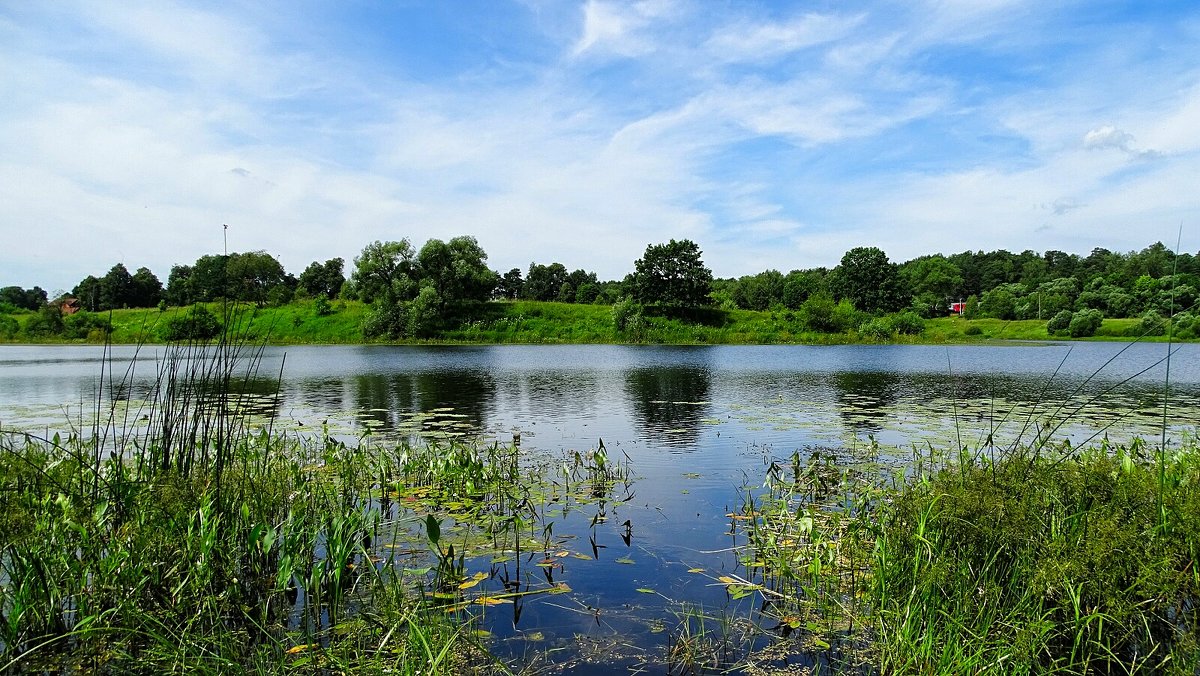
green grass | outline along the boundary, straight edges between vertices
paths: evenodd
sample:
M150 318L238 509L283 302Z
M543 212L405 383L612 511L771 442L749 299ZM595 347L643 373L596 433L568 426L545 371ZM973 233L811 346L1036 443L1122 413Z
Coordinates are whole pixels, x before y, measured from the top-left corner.
M452 319L433 338L405 341L414 343L525 344L838 344L875 343L879 340L852 332L832 334L806 331L795 312L703 309L680 315L649 311L622 332L616 328L612 306L529 301L497 301L478 306L467 319ZM356 301L333 301L330 314L318 315L314 301L299 301L285 306L259 308L242 303L233 308L247 338L277 344L358 344L375 341L363 338L362 326L370 308ZM970 321L955 317L927 320L923 334L911 336L893 334L886 342L918 344L964 343L991 340L1062 340L1066 337L1047 334L1045 321L979 319ZM116 310L102 315L113 324L110 341L123 344L164 342L165 322L186 310L181 308ZM1093 339L1165 341L1166 336L1140 336L1140 319L1106 319ZM88 342L84 339L72 341L57 337L30 337L22 331L0 337L1 342ZM11 316L22 329L34 315L30 313ZM220 317L226 308L217 302L207 306ZM99 343L106 339L103 333L95 332L88 338Z
M843 467L820 453L771 464L763 487L749 489L730 530L746 535L740 555L748 577L720 577L732 596L762 595L765 612L793 642L791 650L840 670L866 661L881 674L1196 674L1200 665L1200 448L1194 436L1164 453L1137 441L1125 446L1023 448L951 455L949 460L931 451L894 478Z

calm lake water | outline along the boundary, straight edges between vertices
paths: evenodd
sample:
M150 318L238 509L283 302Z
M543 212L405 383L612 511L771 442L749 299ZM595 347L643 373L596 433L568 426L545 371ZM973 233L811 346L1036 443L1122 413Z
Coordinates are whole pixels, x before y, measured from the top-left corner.
M742 487L761 484L768 462L817 449L851 459L901 467L913 447L1006 445L1050 429L1054 437L1080 443L1104 435L1120 441L1139 434L1158 442L1166 403L1168 438L1176 439L1200 420L1200 344L1175 345L1167 379L1166 344L1087 343L954 346L729 346L705 347L557 346L422 347L362 346L268 348L248 389L255 394L253 415L274 419L275 428L306 435L326 428L350 442L368 434L375 439L461 436L508 443L519 433L523 450L552 456L595 448L602 438L612 457L627 457L635 480L600 528L591 529L591 513L556 515L553 533L566 551L598 556L594 561L567 557L551 573L528 566L523 575L550 575L571 585L572 594L538 597L487 612L485 627L496 636L496 652L514 658L594 651L594 673L657 662L685 604L697 604L734 617L753 617L753 603L732 601L711 578L738 570L727 514L738 507ZM88 428L98 397L107 400L111 381L133 383L117 394L134 418L139 399L152 385L162 348L114 348L108 368L101 374L102 348L87 346L0 346L0 427L42 433ZM471 567L486 572L492 564L482 560ZM708 576L686 574L703 567Z

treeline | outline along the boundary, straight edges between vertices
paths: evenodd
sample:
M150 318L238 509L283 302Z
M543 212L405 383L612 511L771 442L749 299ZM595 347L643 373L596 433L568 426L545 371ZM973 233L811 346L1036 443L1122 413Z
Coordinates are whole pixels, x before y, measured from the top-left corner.
M366 337L429 337L456 322L469 319L478 305L492 300L517 299L612 305L618 327L636 329L649 312L702 308L788 311L805 329L816 332L857 331L871 335L920 332L923 319L946 316L953 307L966 316L1047 321L1048 331L1090 336L1103 318L1141 318L1148 333L1165 326L1164 317L1177 316L1177 326L1186 330L1200 295L1200 257L1188 253L1176 254L1159 242L1137 252L1119 253L1097 247L1087 257L1058 251L1012 253L1004 250L925 255L897 265L878 247L853 247L833 269L770 270L737 278L714 279L695 243L685 240L650 246L624 279L601 281L594 272L538 261L502 274L487 267L487 254L472 236L430 240L418 249L407 240L369 243L355 259L348 279L342 258L314 261L297 276L287 272L275 257L264 251L202 256L193 263L173 266L165 285L145 266L132 273L119 263L102 276L87 276L65 295L50 301L44 289L0 288L0 337L58 335L85 337L105 328L103 319L69 316L76 309L93 314L116 308L190 306L224 299L275 307L301 299L315 300L319 315L334 311L331 300L359 300L371 306L363 329ZM11 316L23 312L41 313L22 329Z

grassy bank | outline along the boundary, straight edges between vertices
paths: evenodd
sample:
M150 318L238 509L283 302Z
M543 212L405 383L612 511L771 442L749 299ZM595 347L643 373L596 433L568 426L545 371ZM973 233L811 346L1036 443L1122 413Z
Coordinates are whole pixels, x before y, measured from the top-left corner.
M432 337L406 342L493 344L509 343L530 344L574 343L581 344L647 343L652 344L843 344L891 342L917 344L965 343L992 340L1063 340L1067 338L1048 334L1045 321L979 319L970 321L955 317L926 320L923 332L911 335L897 334L824 333L807 330L796 312L703 309L676 315L648 311L619 330L612 306L528 301L490 302L475 309L468 318L450 321ZM363 336L363 325L370 308L356 301L336 301L323 307L312 301L302 301L279 307L236 306L234 313L247 338L277 344L359 344L372 341ZM111 322L110 341L123 344L165 342L167 323L186 312L185 308L117 310L89 321ZM35 314L14 315L18 330L0 339L9 342L104 342L106 335L104 331L85 330L59 335L31 335L23 330ZM1092 340L1166 340L1165 336L1141 336L1140 319L1105 319ZM207 306L218 318L229 309L212 303Z

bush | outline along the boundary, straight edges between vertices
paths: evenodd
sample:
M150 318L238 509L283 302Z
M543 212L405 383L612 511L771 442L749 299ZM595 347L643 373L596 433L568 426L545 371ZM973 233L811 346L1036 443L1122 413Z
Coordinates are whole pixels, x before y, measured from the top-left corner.
M1070 323L1068 329L1070 336L1074 338L1093 336L1099 328L1103 319L1103 313L1098 310L1089 309L1077 312L1073 315Z
M1140 324L1140 335L1157 336L1166 335L1167 323L1160 314L1151 309L1143 315Z
M885 317L876 317L867 321L858 327L858 331L861 336L871 338L875 340L885 340L891 337L894 329L891 321Z
M325 316L332 314L333 310L327 296L323 292L316 297L313 304L315 315L319 317Z
M208 340L218 336L223 329L222 325L215 315L205 307L201 305L195 305L184 313L170 318L165 322L164 337L167 341Z
M15 318L4 315L0 315L0 338L10 339L16 336L20 329L19 324Z
M63 322L64 327L61 335L65 338L72 339L82 339L86 338L92 341L102 340L110 334L113 328L110 322L105 317L84 311L64 317Z
M644 327L644 321L638 321L643 319L643 306L629 297L623 297L612 305L612 316L615 328L619 332L626 332L633 328L640 329Z
M1062 310L1053 316L1047 323L1046 328L1048 333L1053 334L1065 333L1069 328L1071 321L1073 317L1073 313L1069 310Z
M919 314L914 311L910 310L898 314L893 317L891 323L894 330L901 334L908 335L917 335L923 332L925 328L925 321Z
M26 334L32 337L40 337L55 336L61 334L64 329L64 323L61 310L57 305L44 305L27 323L25 329Z
M982 329L977 325L971 324L964 329L964 335L973 336L982 335Z

